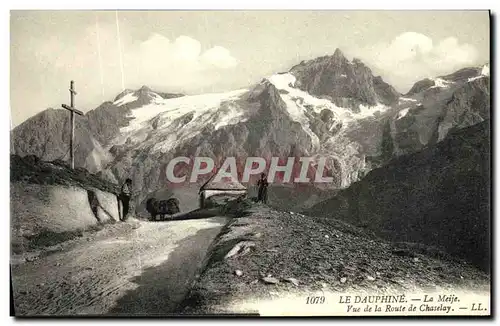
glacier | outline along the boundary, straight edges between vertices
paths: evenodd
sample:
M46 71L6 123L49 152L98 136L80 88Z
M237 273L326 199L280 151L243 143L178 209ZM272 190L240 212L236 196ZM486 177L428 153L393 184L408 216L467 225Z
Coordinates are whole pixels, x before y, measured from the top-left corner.
M318 115L322 110L327 109L333 113L336 121L342 121L346 126L351 121L373 117L377 113L381 113L386 111L391 108L380 103L374 106L359 105L359 112L354 112L348 108L339 107L329 100L315 97L306 92L294 87L296 82L296 77L290 73L278 73L265 78L279 90L284 91L279 93L282 99L286 104L289 116L295 121L300 123L302 127L311 138L315 149L319 150L321 146L319 138L311 129L309 125L310 121L307 115L307 107L312 108Z
M186 96L166 99L150 91L151 103L134 109L127 116L130 120L128 126L120 128L120 134L112 143L117 144L124 144L128 141L135 144L144 143L140 146L154 144L153 150L166 152L176 147L201 132L208 124L212 124L215 129L245 121L245 111L233 102L239 99L242 94L247 93L247 88L229 92ZM149 133L156 129L157 135L161 135L160 141L147 141ZM178 121L184 117L186 121ZM227 104L221 108L223 103Z

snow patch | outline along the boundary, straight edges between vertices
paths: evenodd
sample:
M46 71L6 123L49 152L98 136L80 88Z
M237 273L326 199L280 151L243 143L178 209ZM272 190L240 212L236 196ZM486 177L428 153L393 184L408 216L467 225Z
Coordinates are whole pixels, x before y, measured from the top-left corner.
M404 101L417 102L417 100L412 98L400 97L399 100L399 102Z
M481 71L481 75L485 76L489 76L490 74L490 68L488 64L487 64L485 65L484 65Z
M360 112L356 113L351 113L354 119L358 120L367 118L371 117L375 115L375 113L381 113L391 108L387 106L380 103L378 103L378 104L374 106L370 106L360 105L359 108ZM345 110L349 110L344 108L343 108Z
M443 80L445 79L439 78L434 78L436 79L431 79L434 81L435 85L429 88L448 88L450 84L453 84L454 82Z
M466 81L471 82L478 79L486 77L484 75L480 75L478 76L468 78L468 80Z
M342 74L339 76L346 78L348 76L346 74Z
M407 108L405 109L404 109L400 111L399 112L397 116L396 120L398 120L406 116L408 113L410 109L411 108Z

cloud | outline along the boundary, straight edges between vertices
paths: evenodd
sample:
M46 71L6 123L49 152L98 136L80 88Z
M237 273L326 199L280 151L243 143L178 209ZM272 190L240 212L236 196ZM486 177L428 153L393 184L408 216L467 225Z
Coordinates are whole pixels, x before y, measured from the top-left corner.
M202 53L201 49L202 47L200 42L188 36L179 36L173 43L167 38L159 34L153 34L145 41L141 43L139 52L131 52L130 55L135 57L140 60L145 61L148 59L154 59L156 63L169 68L173 65L183 65L190 69L209 69L214 67L222 69L234 68L237 64L237 60L231 55L229 50L220 46L215 46L207 50Z
M212 85L228 74L235 73L230 71L237 66L238 62L227 48L217 45L204 50L201 42L189 36L182 35L172 40L159 33L152 33L145 39L139 40L134 38L126 25L120 27L121 54L123 61L123 71L126 89L146 85L167 91L180 91L195 92L205 88L209 90ZM38 62L80 80L91 88L101 87L99 75L102 74L105 83L104 87L109 88L113 85L113 92L119 91L116 87L121 85L120 49L115 25L102 23L97 30L96 25L88 26L79 34L67 39L62 39L56 36L42 40L37 40L34 53ZM95 73L89 75L90 70Z
M237 66L238 62L231 54L229 50L221 46L214 46L202 52L202 44L197 40L188 36L180 36L172 41L163 35L155 33L151 35L136 48L129 49L125 52L124 59L125 72L129 80L159 87L180 89L191 91L211 85L219 80L220 76Z
M391 41L387 43L380 43L365 49L362 59L386 76L388 81L394 83L398 88L406 90L411 87L413 83L421 79L451 72L467 65L473 65L477 64L478 55L477 51L472 45L461 43L454 37L448 37L436 42L432 39L424 34L413 32L406 32L397 36Z
M201 58L202 62L215 67L226 69L235 67L237 64L237 59L233 58L228 50L220 46L216 46L204 52Z

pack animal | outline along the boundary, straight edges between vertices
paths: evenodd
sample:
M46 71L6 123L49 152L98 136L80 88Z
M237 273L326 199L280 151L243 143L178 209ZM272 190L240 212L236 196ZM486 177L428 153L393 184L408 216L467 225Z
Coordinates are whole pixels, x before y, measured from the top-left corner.
M146 209L150 214L150 220L155 221L158 215L160 218L160 220L165 220L167 215L173 216L172 215L180 212L179 204L179 200L176 198L172 198L165 200L158 200L154 198L149 198L146 203Z

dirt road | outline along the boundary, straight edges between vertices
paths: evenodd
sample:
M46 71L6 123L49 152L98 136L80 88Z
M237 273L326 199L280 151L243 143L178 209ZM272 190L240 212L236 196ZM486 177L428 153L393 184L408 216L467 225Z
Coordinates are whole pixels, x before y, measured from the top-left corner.
M223 216L203 219L165 222L141 222L134 220L130 222L111 225L96 233L84 236L62 251L46 256L35 261L12 265L12 277L16 315L94 315L109 314L146 315L165 314L173 312L185 296L193 279L201 264L209 245L227 221Z

